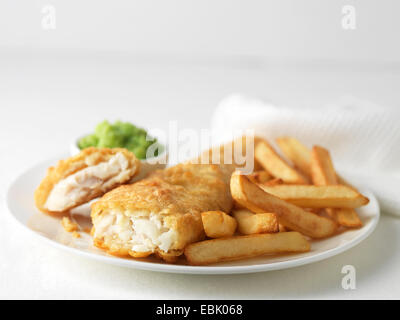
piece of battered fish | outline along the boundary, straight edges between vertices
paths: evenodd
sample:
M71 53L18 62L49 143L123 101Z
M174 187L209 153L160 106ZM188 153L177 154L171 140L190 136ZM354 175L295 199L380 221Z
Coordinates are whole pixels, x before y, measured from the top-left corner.
M63 212L88 202L93 199L100 196L118 186L129 181L134 176L139 172L140 162L134 154L125 149L119 148L112 149L92 147L85 149L75 156L59 162L56 167L49 167L47 175L36 190L34 195L36 206L42 211L48 213L54 213Z
M130 185L121 186L104 195L100 200L92 204L92 221L94 226L92 230L95 245L115 255L129 255L135 257L145 257L154 253L169 262L174 262L181 253L187 244L201 240L205 237L201 216L201 212L214 210L231 211L232 201L229 185L230 177L233 171L233 167L229 166L185 164L180 164L167 169L156 171L147 178Z

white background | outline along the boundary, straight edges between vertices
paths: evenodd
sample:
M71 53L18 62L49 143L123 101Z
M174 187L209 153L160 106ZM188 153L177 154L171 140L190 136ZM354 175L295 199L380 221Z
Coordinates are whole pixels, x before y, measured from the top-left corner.
M221 0L217 1L209 0L198 1L188 0L120 0L112 1L102 0L70 1L54 0L3 0L0 4L0 45L26 48L58 48L70 50L90 50L121 51L144 55L158 55L219 56L223 58L227 56L287 59L346 59L354 61L398 62L400 58L400 47L396 38L400 25L398 17L399 2L395 0L307 0L303 1L289 0ZM54 5L57 15L57 32L43 32L41 25L42 15L41 11L45 5ZM343 5L352 5L356 8L357 26L356 32L344 32L341 26Z
M399 242L400 220L385 215L372 236L357 247L339 256L311 265L289 270L249 275L223 276L201 276L173 275L131 270L100 264L50 248L25 233L7 214L4 203L7 186L19 173L37 162L67 151L69 142L76 136L86 132L103 119L123 119L151 128L167 128L166 120L177 120L181 128L207 128L213 110L222 97L233 92L242 92L296 107L308 105L320 106L349 95L397 109L400 103L400 50L397 38L400 22L396 14L400 8L396 1L138 1L4 1L0 2L0 192L2 205L0 215L0 298L257 298L261 299L276 298L400 298L400 257ZM341 288L341 267L348 263L357 268L357 290L347 292ZM354 5L357 13L357 30L347 32L341 28L341 7L346 4ZM41 28L42 6L52 3L56 9L56 30L46 30Z

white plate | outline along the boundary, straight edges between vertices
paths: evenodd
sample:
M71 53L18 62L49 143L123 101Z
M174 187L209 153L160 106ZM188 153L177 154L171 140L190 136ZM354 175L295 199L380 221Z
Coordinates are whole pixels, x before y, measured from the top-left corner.
M371 192L365 190L361 190L370 200L369 205L358 210L364 225L361 229L349 230L338 235L324 240L312 241L311 251L306 253L286 255L266 256L239 261L222 263L209 266L191 266L183 264L172 265L164 263L154 259L139 260L110 256L92 245L91 237L87 234L81 231L82 238L75 239L60 226L60 217L53 217L39 212L34 206L33 195L34 191L44 176L48 167L55 164L57 160L51 160L38 165L28 170L17 178L10 186L7 195L7 203L11 215L28 230L46 241L50 244L73 253L103 262L125 267L163 272L198 274L221 274L250 273L290 268L322 260L333 256L345 251L358 244L372 233L379 221L380 211L377 200ZM72 214L82 226L91 225L88 217L89 209L87 205L74 210Z

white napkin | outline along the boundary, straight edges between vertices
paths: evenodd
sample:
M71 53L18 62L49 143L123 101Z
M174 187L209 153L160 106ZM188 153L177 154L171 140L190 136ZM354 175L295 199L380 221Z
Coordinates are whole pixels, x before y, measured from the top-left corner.
M212 131L217 143L226 142L232 135L241 130L254 129L256 135L269 139L273 143L278 136L294 136L310 147L316 143L329 149L333 158L337 170L350 181L358 186L367 188L374 192L385 212L400 216L400 111L383 108L374 104L353 99L348 99L339 103L317 108L290 108L271 104L239 95L232 95L223 100L215 111L212 120Z

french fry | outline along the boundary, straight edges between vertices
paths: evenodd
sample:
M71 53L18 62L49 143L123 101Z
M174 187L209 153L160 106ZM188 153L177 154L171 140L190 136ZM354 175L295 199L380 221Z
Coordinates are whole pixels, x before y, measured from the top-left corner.
M275 196L266 192L256 185L249 181L247 177L239 173L241 172L236 172L232 175L230 185L231 189L231 193L235 201L241 205L256 213L273 212L277 214L280 223L291 229L302 233L313 238L320 238L327 237L335 233L337 226L335 222L329 219L306 211L301 208L282 200Z
M330 156L329 151L323 148L318 146L314 146L311 153L311 164L312 180L315 185L320 185L324 186L329 185L335 185L339 184L339 181L344 179L339 179L335 171L332 160ZM347 210L344 208L350 208L345 206L340 207L344 209L336 210L331 208L335 206L329 206L326 210L327 214L341 225L348 227L359 227L363 225L355 210ZM367 202L363 204L367 204Z
M235 232L237 225L237 223L235 219L229 215L221 211L208 211L201 214L204 230L207 236L211 238L216 238L227 237L232 236Z
M279 224L279 232L287 232L288 230L288 228L287 228L283 225L280 223Z
M329 151L319 146L314 146L311 152L311 171L312 181L314 185L320 185L324 186L329 185L334 185L338 184L338 180L336 174L329 152Z
M239 236L228 238L207 240L191 244L185 248L184 253L190 265L204 265L227 261L237 260L269 254L275 254L291 252L306 252L310 250L310 245L304 236L297 232L284 232L272 234L259 234L243 236Z
M285 183L296 184L307 184L308 182L306 178L293 168L284 160L280 157L272 147L265 141L260 141L255 147L255 157L258 162L272 175L277 178L282 179Z
M257 171L247 176L253 183L265 183L270 180L272 179L272 177L267 171L263 170L261 171Z
M274 179L272 179L266 182L261 184L262 185L267 186L271 186L282 185L284 183L282 179L276 178Z
M335 218L338 223L343 226L353 228L358 228L362 226L363 225L358 215L354 209L348 209L343 208L334 210L335 212Z
M310 150L299 141L295 138L291 137L281 137L276 139L276 141L283 154L294 164L295 168L301 171L301 172L311 178L311 172L310 165L311 157Z
M294 164L295 168L299 170L308 177L311 178L311 151L303 144L295 138L291 137L281 137L276 140L278 145L285 156ZM347 186L357 190L354 186L338 174L336 173L339 184Z
M238 225L237 230L238 228L239 233L247 235L251 234L268 233L272 233L279 232L279 225L277 215L273 213L260 213L256 214L248 210L244 209L245 210L237 210L233 212L233 216L236 220Z
M283 200L304 208L357 208L367 204L369 200L358 192L346 186L340 185L315 186L313 185L281 185L269 186L261 184L259 186L265 191Z
M316 214L320 214L322 210L323 210L325 209L317 208L304 208L304 210L305 210L312 213Z
M337 177L329 151L319 146L315 146L312 148L311 155L310 167L311 171L312 181L314 185L324 186L329 185L336 185L339 181ZM325 213L332 219L336 221L336 211L331 208L326 208Z

